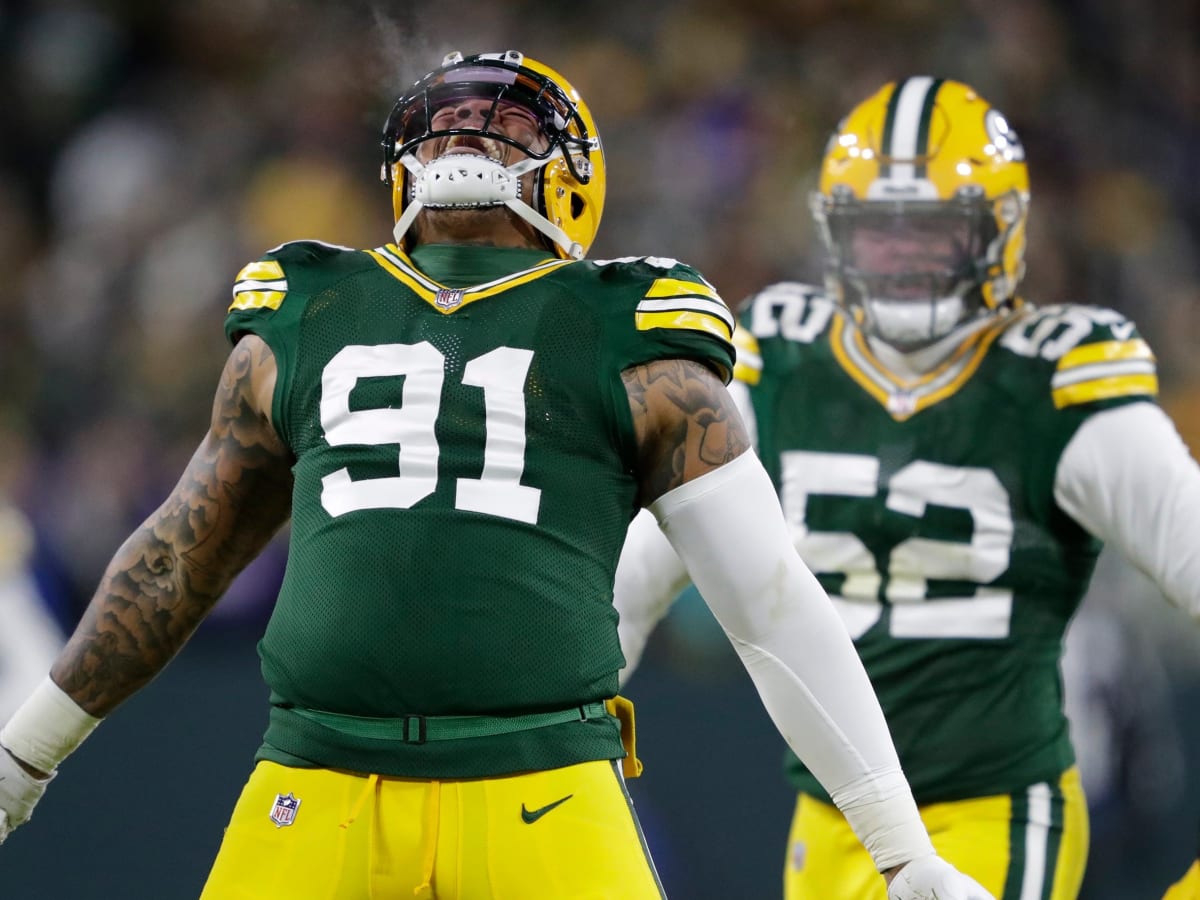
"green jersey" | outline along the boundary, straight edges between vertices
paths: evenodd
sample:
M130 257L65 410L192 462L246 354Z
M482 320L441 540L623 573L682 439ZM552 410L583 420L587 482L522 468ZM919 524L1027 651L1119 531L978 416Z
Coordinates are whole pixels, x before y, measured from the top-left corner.
M939 367L919 378L900 378L880 361L850 317L815 289L785 282L756 295L737 334L739 378L749 384L760 454L776 485L800 553L832 598L850 631L885 712L904 769L919 803L1006 793L1055 777L1075 761L1063 712L1059 665L1065 629L1086 590L1101 544L1055 504L1054 485L1059 457L1082 422L1100 409L1152 399L1157 390L1153 356L1130 322L1111 310L1076 306L1036 308L1025 304L973 334ZM789 773L799 790L826 797L815 778L790 754Z
M271 346L278 369L272 423L295 457L289 560L277 604L259 648L273 709L260 759L411 777L478 777L623 756L616 720L603 716L509 733L424 742L423 723L407 739L387 740L362 733L360 719L404 721L435 716L526 716L592 705L616 694L621 656L611 601L615 565L636 503L635 438L621 370L659 358L690 358L731 373L733 318L713 289L693 270L669 260L566 261L532 250L452 246L420 247L411 258L393 244L369 252L302 241L282 246L241 270L225 327L231 340L252 332Z

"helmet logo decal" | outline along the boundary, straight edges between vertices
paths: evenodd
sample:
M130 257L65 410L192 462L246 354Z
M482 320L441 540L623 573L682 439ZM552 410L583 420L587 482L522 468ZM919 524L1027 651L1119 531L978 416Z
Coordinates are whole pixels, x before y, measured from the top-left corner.
M1004 160L1021 161L1025 160L1025 152L1021 141L1017 134L1009 125L1003 114L994 108L988 110L985 116L984 127L993 147Z

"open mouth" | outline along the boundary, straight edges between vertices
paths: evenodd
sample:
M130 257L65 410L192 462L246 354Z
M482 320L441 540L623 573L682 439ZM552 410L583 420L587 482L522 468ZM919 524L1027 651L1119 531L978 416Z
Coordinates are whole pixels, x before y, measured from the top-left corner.
M504 163L507 155L507 149L505 143L480 135L455 135L446 139L441 155L466 154L483 156L499 163Z

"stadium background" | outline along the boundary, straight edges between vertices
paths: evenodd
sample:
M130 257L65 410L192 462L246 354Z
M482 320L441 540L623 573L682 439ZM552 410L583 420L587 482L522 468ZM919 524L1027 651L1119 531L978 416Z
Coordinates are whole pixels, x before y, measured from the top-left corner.
M190 2L7 2L0 7L0 494L26 514L38 539L30 567L62 628L72 627L118 541L162 499L201 436L226 348L220 329L231 279L243 263L284 240L307 237L371 247L390 239L389 198L377 181L379 128L396 94L450 50L520 49L565 72L592 106L608 151L609 200L593 257L664 254L698 265L732 304L769 280L818 274L806 202L826 135L850 106L897 73L932 73L970 81L1007 114L1025 141L1034 185L1026 295L1038 302L1082 301L1115 307L1135 319L1158 353L1165 404L1193 449L1200 448L1200 177L1200 7L1126 0L964 0L809 0L394 3L197 0ZM195 898L265 723L266 699L253 649L286 553L279 541L244 575L171 669L116 714L66 766L31 823L0 850L0 895L9 900ZM1084 773L1092 789L1094 842L1086 900L1154 899L1185 867L1200 828L1200 635L1119 559L1106 558L1075 634L1071 681ZM637 702L646 776L632 787L671 897L775 898L792 798L780 775L781 745L724 639L697 597L686 594L657 635L629 692Z

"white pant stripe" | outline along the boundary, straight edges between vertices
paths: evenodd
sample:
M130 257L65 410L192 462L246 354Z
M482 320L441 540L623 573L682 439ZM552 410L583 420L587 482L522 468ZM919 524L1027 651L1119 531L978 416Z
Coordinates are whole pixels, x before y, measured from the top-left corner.
M1025 861L1020 900L1042 900L1047 874L1049 833L1051 824L1051 787L1044 782L1030 787L1027 792L1028 812L1028 822L1025 833Z

